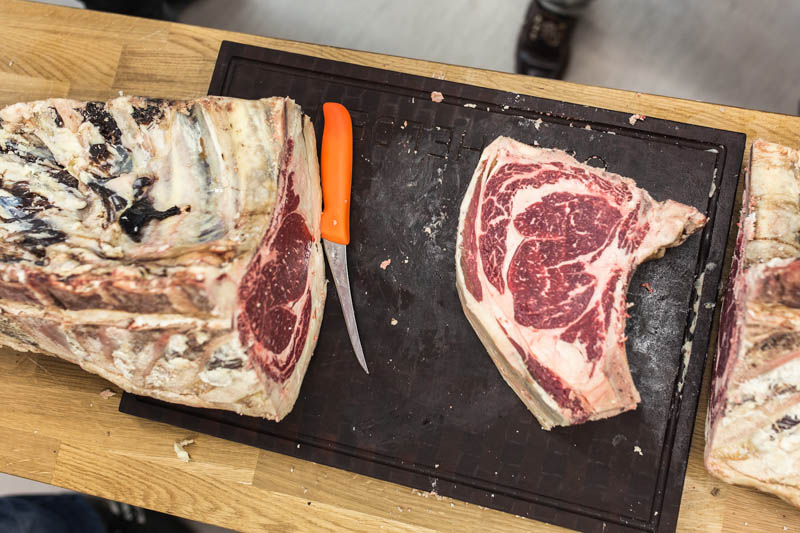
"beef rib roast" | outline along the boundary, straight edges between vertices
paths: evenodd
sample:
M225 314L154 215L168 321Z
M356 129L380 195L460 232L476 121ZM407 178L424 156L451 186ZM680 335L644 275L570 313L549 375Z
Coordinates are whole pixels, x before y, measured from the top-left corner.
M628 368L624 336L627 285L636 266L645 260L663 256L665 248L678 245L706 223L706 217L693 208L673 201L658 202L629 179L582 164L562 151L532 147L502 136L485 148L461 206L456 251L457 287L466 315L505 380L546 429L609 417L635 408L640 399Z
M753 144L744 193L739 232L720 318L719 340L712 380L712 389L706 428L705 464L710 473L728 482L754 487L777 495L800 507L800 244L800 151L757 139Z
M315 136L310 121L290 98L272 98L250 101L215 96L175 102L123 96L105 103L57 99L12 105L0 110L0 344L22 351L34 351L59 356L107 379L128 391L186 405L218 408L278 420L292 410L317 339L326 292L324 263L320 245L321 196Z

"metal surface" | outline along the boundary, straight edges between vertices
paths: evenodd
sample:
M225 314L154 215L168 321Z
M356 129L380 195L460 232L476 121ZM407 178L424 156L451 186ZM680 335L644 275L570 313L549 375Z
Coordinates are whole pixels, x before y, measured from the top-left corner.
M349 337L359 363L365 372L369 373L362 346L355 317L352 300L347 263L346 246L323 239L323 245L335 284L341 305Z
M369 377L353 364L346 323L331 283L318 343L293 412L277 424L218 411L193 409L125 396L122 410L320 463L582 531L671 531L676 524L724 253L730 225L744 145L742 134L649 118L632 122L628 114L225 42L209 93L247 98L289 94L313 120L319 136L324 122L320 102L333 101L346 105L353 119L354 140L349 281L364 348L372 357ZM633 178L657 200L672 199L696 207L710 217L707 226L680 246L636 269L626 297L633 304L626 328L628 361L642 401L636 410L605 420L544 432L498 372L465 317L456 291L454 257L459 207L483 147L501 134L526 143L567 150L579 160ZM431 102L431 90L444 93L442 103ZM704 271L704 282L698 295L694 283ZM683 358L683 345L691 346L691 356ZM652 294L640 285L646 281L654 289Z

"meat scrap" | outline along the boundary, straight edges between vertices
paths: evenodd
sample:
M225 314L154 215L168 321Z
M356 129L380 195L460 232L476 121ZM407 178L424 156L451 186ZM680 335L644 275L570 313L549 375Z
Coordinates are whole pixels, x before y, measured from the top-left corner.
M438 91L432 91L430 97L433 102L439 103L442 102L444 98L442 93Z
M629 117L628 121L631 126L635 125L637 121L641 121L646 119L646 115L637 114L633 114Z
M562 151L537 148L500 136L484 150L461 206L456 251L457 287L466 315L502 375L545 429L609 417L635 408L640 399L628 367L624 338L627 283L637 265L680 243L704 225L707 218L694 208L672 201L658 202L631 180L581 163Z
M645 282L640 284L640 286L646 289L650 293L652 294L654 291L652 287L648 282Z
M800 151L757 139L753 144L743 197L740 227L720 317L719 340L712 378L712 388L706 427L705 465L710 473L728 482L757 488L776 495L800 507L800 394L800 247L798 240L800 229Z
M116 395L116 393L110 389L106 388L98 394L100 395L102 399L107 400Z
M186 439L179 441L175 441L173 444L173 449L177 456L179 460L186 463L190 462L191 458L188 452L184 448L189 445L194 444L194 439Z
M223 409L279 421L292 409L316 342L326 291L319 228L321 198L315 136L310 121L290 98L250 100L216 97L170 101L125 96L101 103L56 99L11 105L0 110L0 275L0 344L19 350L56 355L100 375L126 391L193 406Z

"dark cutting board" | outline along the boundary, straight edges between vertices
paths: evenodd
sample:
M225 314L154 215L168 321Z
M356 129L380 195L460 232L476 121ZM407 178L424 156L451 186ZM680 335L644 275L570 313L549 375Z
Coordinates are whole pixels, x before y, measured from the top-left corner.
M222 45L209 93L246 98L289 95L311 116L321 140L321 102L338 101L351 110L355 132L351 246L347 247L352 290L364 350L372 373L367 377L354 358L333 284L329 285L320 339L293 412L279 424L226 412L195 409L124 395L122 411L420 489L512 513L586 531L667 531L675 529L712 320L717 292L745 141L743 134L647 118L632 125L627 114L226 42ZM627 327L629 361L642 401L637 410L607 420L544 432L501 377L464 316L455 287L454 253L459 206L483 147L499 135L566 150L578 159L633 178L659 201L669 198L692 205L710 216L708 227L659 260L641 265L631 283L627 299L634 304ZM695 279L706 269L690 357L681 389L682 347L690 337ZM444 102L431 102L430 91L442 91ZM388 258L392 262L384 271L379 264ZM652 294L640 284L650 283Z

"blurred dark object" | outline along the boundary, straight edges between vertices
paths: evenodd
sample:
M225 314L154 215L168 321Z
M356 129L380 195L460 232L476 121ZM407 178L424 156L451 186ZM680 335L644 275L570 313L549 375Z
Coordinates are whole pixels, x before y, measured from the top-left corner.
M12 533L106 533L107 530L99 515L89 503L88 499L78 494L58 495L17 496L0 498L0 531Z
M82 0L87 9L161 20L172 21L176 21L180 12L190 4L193 0Z
M80 494L12 496L0 498L0 532L5 533L191 533L191 529L180 519L172 516L108 500L87 497Z
M558 79L562 78L569 59L571 37L578 18L592 0L534 0L530 3L518 40L516 58L516 69L518 73L534 76Z

